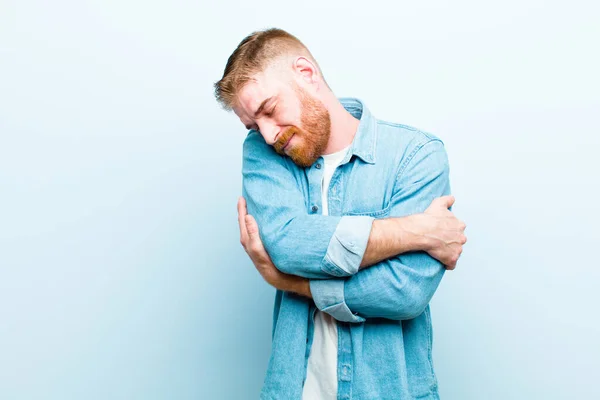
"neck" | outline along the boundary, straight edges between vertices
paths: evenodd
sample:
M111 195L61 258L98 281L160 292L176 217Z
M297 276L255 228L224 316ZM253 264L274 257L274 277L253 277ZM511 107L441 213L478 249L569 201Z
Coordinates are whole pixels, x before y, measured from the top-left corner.
M352 142L357 131L360 121L347 111L331 91L329 92L326 99L322 100L329 112L331 121L331 131L328 143L323 153L326 155L337 152L349 146Z

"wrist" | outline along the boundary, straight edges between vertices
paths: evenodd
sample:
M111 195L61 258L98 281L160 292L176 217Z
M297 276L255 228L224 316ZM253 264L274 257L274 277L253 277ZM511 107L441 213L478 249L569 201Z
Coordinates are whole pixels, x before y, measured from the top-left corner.
M428 251L432 246L431 239L424 233L427 231L426 226L428 222L426 214L420 213L400 218L400 239L403 252L414 251Z
M308 279L298 276L280 273L272 283L273 286L280 290L288 292L292 292L309 298L312 298L310 290L310 284Z

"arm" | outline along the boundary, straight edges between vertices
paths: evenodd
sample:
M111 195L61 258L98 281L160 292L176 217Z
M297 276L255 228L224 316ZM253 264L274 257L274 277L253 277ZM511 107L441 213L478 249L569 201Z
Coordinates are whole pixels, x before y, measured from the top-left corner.
M444 273L444 266L425 252L414 252L401 255L385 260L346 279L310 280L310 291L317 307L340 321L361 322L366 318L379 317L400 320L415 318L423 312L434 293ZM392 214L397 216L423 212L434 198L450 193L448 158L441 141L433 140L422 146L399 174L395 186L397 191L392 198ZM291 290L306 293L306 282L297 282Z
M358 322L367 317L383 317L391 319L408 319L420 314L433 294L441 277L438 264L423 253L413 253L408 257L398 257L395 263L387 261L376 265L367 271L361 271L349 279L311 280L283 273L276 268L264 247L259 235L258 225L253 217L247 214L241 198L238 209L241 242L257 269L268 283L280 290L292 292L314 299L318 306L340 320ZM394 204L403 201L407 203L394 206L394 212L412 212L414 207L422 209L421 199L414 196L436 196L436 192L449 193L447 157L440 142L424 148L410 164L406 173L398 174L397 182L403 189L394 195ZM462 251L462 246L467 242L464 234L465 224L459 220L448 210L454 202L453 196L443 196L435 199L423 213L414 215L417 230L423 232L429 241L426 248L429 254L449 265L448 269L453 269ZM411 268L427 268L423 273Z
M248 212L257 218L263 243L273 262L281 272L308 278L326 278L351 276L362 268L401 253L422 248L423 237L408 228L412 226L408 218L395 218L380 220L365 216L327 216L313 213L308 215L303 194L288 166L288 161L266 144L259 132L251 131L245 141L243 148L243 195L246 199Z

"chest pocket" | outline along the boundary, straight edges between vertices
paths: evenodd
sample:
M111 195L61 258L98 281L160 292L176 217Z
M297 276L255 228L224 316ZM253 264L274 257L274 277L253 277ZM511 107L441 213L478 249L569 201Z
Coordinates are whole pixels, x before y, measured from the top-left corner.
M389 216L392 209L392 203L391 201L394 181L393 177L383 177L373 174L370 176L360 176L361 174L355 174L359 176L353 176L347 183L345 190L342 215L355 216L368 216L376 218L385 218Z
M375 218L385 218L389 216L392 209L391 204L391 200L394 189L396 168L391 165L387 165L382 159L378 165L365 164L361 161L353 160L355 161L339 167L340 171L340 187L342 194L341 215L354 216L369 216Z

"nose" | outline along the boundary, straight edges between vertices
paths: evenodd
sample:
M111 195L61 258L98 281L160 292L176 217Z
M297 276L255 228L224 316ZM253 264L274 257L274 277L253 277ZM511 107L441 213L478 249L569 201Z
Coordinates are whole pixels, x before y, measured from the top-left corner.
M279 128L274 123L265 121L260 121L262 122L257 122L258 127L259 125L259 130L263 137L266 143L272 146L276 143L280 132Z

